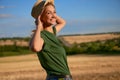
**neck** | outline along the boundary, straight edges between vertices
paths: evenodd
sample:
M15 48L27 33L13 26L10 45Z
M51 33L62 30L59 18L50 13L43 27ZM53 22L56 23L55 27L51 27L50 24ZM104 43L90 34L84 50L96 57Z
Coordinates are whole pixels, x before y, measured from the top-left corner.
M48 27L44 27L44 30L48 30L48 32L51 28L51 26L46 26Z
M48 24L43 24L44 28L44 29L48 29L52 27L52 25Z
M53 26L52 25L48 24L43 24L44 28L49 27Z
M50 26L44 27L44 30L48 31L52 33L53 33L52 25Z

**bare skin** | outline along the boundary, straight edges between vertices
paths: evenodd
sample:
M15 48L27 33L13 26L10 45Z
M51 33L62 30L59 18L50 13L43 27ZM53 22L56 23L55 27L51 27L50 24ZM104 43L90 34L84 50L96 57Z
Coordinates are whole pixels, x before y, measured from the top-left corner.
M55 28L56 26L56 31L57 33L64 27L66 23L65 20L60 17L56 14L56 11L54 7L55 6L49 5L47 6L46 6L43 12L38 16L36 28L35 33L33 35L29 45L31 50L35 52L37 52L41 51L44 43L44 41L41 37L40 32L41 34L41 31L45 30L50 32L53 33L52 26L52 25L56 24Z

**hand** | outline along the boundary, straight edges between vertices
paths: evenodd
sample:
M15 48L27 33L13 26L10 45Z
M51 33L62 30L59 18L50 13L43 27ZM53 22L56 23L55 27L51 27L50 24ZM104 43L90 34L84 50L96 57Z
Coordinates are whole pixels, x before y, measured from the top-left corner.
M36 24L36 29L44 30L43 29L43 24L41 20L41 15L39 15L35 22Z

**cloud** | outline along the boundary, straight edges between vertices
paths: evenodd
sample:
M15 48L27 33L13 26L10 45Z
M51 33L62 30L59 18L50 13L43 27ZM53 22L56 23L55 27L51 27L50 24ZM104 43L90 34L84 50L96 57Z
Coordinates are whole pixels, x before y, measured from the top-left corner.
M106 32L104 31L109 32L120 32L120 25L111 25L107 26L100 26L98 27L98 31L101 31Z
M112 18L110 19L83 19L85 20L79 19L67 20L67 22L66 27L62 30L63 31L59 33L62 34L69 34L74 33L72 34L76 33L74 34L79 33L77 34L81 33L79 34L94 33L109 32L120 32L120 19L116 18Z
M120 23L120 19L94 19L92 20L88 20L84 23L113 23L111 24L115 23L113 24Z
M14 8L16 6L4 6L0 5L0 9L10 8Z
M68 25L74 26L73 25L85 26L98 25L120 25L120 19L87 19L83 20L79 19L80 20L77 19L73 19L75 20L67 20Z
M9 18L13 16L9 14L0 14L0 19Z
M5 6L0 6L0 10L1 9L5 8Z

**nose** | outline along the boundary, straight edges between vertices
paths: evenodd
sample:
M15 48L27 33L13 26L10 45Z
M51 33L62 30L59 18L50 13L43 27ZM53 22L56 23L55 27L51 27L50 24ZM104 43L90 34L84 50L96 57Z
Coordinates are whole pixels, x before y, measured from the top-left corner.
M55 18L55 13L52 13L52 18Z

